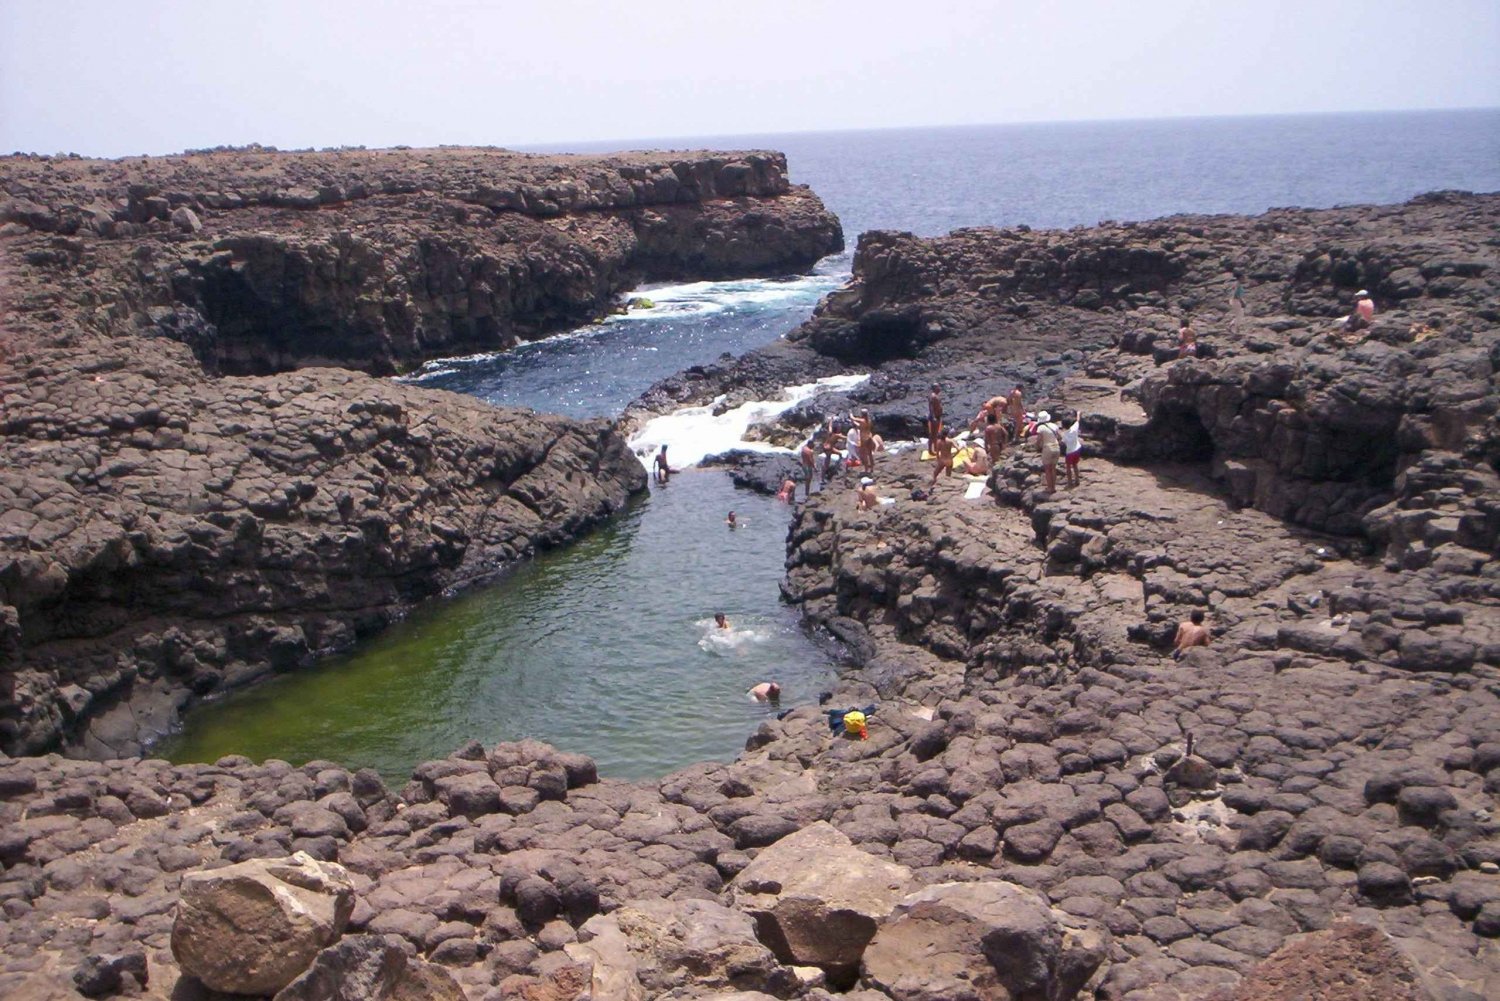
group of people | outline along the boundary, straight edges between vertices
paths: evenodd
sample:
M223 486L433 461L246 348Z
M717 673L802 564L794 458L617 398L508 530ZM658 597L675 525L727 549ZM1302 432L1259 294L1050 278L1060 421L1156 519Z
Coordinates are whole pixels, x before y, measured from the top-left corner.
M1032 417L1026 412L1023 386L1017 383L1008 394L991 397L985 402L968 425L968 433L980 433L983 448L972 446L965 449L962 463L954 463L959 451L958 441L946 434L941 384L933 383L928 402L928 450L934 464L929 494L941 476L952 476L954 471L973 476L987 476L1012 442L1021 442L1035 438L1042 456L1044 479L1048 493L1056 491L1056 467L1059 459L1064 459L1066 484L1071 488L1080 482L1079 466L1082 448L1079 413L1066 426L1054 421L1051 414L1044 410Z

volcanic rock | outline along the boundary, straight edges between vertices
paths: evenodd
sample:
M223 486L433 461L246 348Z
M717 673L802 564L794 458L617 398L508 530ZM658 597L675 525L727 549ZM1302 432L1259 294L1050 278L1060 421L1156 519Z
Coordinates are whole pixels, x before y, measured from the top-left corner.
M283 989L307 969L317 954L341 935L353 910L353 887L344 868L299 854L288 859L249 861L222 868L184 874L181 887L181 901L172 925L171 952L185 971L213 990L239 994L271 994Z

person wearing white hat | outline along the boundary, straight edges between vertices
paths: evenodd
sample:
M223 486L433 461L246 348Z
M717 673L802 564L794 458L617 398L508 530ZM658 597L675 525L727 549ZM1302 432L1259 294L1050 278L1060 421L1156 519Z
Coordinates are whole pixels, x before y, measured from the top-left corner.
M879 505L879 499L874 488L874 479L867 476L860 479L857 494L856 506L857 510L873 510Z
M1046 491L1050 494L1056 491L1056 468L1061 455L1061 429L1053 422L1049 412L1044 410L1037 414L1036 434L1041 453Z
M1354 310L1345 322L1345 330L1349 332L1355 332L1367 329L1372 325L1375 312L1375 306L1367 290L1361 289L1356 294L1357 299Z

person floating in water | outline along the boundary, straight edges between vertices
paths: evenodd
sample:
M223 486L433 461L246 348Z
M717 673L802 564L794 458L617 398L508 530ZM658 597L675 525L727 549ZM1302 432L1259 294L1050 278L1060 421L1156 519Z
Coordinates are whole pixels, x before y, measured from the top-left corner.
M714 620L717 628L728 631L731 627L724 612L717 612L714 616Z
M654 462L655 475L658 483L664 484L668 482L670 475L674 472L669 465L667 455L667 444L662 444Z
M726 517L725 524L731 529L735 529L738 525L735 512L731 509Z
M781 692L781 686L775 681L759 683L749 689L747 694L757 702L779 704L779 699Z

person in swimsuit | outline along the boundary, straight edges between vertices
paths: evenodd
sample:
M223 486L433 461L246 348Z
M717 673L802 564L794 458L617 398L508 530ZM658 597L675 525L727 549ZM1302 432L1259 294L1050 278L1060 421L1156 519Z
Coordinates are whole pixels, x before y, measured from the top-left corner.
M1005 427L998 414L992 411L987 414L983 434L985 446L992 464L998 463L1008 442L1008 434Z
M1197 646L1207 646L1210 642L1210 631L1203 625L1205 616L1201 609L1195 609L1191 612L1189 620L1180 623L1174 639L1173 658L1181 657L1188 649Z
M951 479L955 444L953 440L941 435L936 443L937 447L934 451L932 478L929 487L929 499L935 498L935 488L939 477L945 473Z
M864 409L858 417L850 413L851 420L859 432L859 457L864 470L872 475L874 471L874 444L875 434L873 426L873 422L868 409Z
M1081 438L1080 427L1081 415L1075 414L1073 422L1062 432L1062 442L1064 454L1066 485L1071 488L1076 486L1080 483L1079 463L1081 459Z
M1019 443L1023 438L1025 411L1024 412L1023 385L1017 384L1010 393L1008 399L1008 408L1014 427L1013 437Z
M810 438L802 447L799 454L803 472L805 491L805 498L810 498L811 488L816 468L816 453L813 447L813 442Z
M943 408L940 384L932 383L928 404L928 412L927 425L929 450L934 450L936 441L943 429Z
M1056 467L1061 454L1061 431L1051 420L1050 414L1046 411L1040 411L1037 416L1036 434L1040 448L1044 474L1045 488L1049 494L1056 491Z
M760 683L748 690L747 694L757 702L763 702L778 703L781 692L781 686L773 681Z
M1178 354L1179 359L1197 356L1197 350L1196 335L1191 326L1188 318L1184 317L1179 331Z
M664 484L668 482L670 475L674 472L669 465L667 457L667 445L663 443L654 461L655 475L658 483Z

